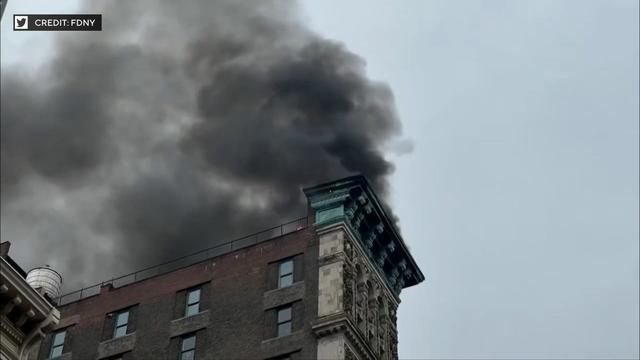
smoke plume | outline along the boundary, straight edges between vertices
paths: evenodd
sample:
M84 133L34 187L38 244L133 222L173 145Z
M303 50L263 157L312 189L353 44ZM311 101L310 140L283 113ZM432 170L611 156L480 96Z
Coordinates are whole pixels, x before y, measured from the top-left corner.
M51 59L36 72L18 67L2 68L1 146L2 240L11 240L30 266L48 263L62 271L67 281L66 290L177 256L304 215L305 209L301 188L355 173L364 173L383 196L387 189L387 176L394 170L383 154L383 146L401 133L390 88L366 78L364 61L338 43L321 38L304 26L296 4L288 1L199 0L190 2L145 0L119 2L89 0L84 11L103 14L102 33L60 33Z

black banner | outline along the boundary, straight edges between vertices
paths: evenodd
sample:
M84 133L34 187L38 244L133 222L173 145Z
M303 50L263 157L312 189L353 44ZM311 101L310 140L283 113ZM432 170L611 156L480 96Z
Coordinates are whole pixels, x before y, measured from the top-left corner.
M102 16L98 14L15 14L13 17L13 27L14 31L102 31Z

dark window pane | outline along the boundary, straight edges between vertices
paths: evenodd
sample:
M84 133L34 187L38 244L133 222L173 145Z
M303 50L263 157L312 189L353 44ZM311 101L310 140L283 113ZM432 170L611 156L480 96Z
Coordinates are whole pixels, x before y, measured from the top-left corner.
M185 338L184 339L183 337L181 350L184 351L191 350L195 349L196 339L196 337L194 336L190 336Z
M124 326L118 327L115 329L114 336L115 338L123 336L127 334L127 327L125 324Z
M55 346L57 347L53 347L51 350L50 358L54 358L62 355L63 346Z
M123 311L125 312L118 313L116 321L116 327L128 324L129 312L130 311Z
M291 260L288 260L281 262L279 266L279 274L280 276L293 273L293 261Z
M287 275L280 277L279 283L279 287L281 288L285 287L290 286L293 284L293 276L294 275L290 274L288 275Z
M60 331L62 332L55 333L52 344L52 346L62 345L64 342L65 337L66 335L66 331Z
M285 308L278 310L278 317L277 315L278 320L278 324L291 320L291 307L286 307L288 308Z
M181 360L194 360L195 358L195 350L188 350L190 351L183 352L181 355Z
M186 312L186 316L189 316L194 315L199 313L199 303L195 303L197 304L189 305L187 307Z
M192 304L196 303L200 301L200 289L194 289L196 290L189 291L187 299L187 304Z
M287 322L278 325L278 337L283 336L289 335L291 332L291 322Z

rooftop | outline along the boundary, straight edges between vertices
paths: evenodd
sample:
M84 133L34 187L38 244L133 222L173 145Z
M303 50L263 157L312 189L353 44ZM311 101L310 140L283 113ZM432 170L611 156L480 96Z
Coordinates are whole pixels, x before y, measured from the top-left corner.
M165 274L238 250L245 248L306 228L308 225L308 217L303 217L248 235L182 256L172 260L117 277L94 284L72 292L61 295L57 300L59 306L65 305L100 294L100 288L109 284L115 288L117 288Z
M57 305L65 305L100 294L101 287L107 285L117 288L158 276L216 257L285 235L305 228L312 224L319 228L343 221L350 229L357 239L397 296L403 288L417 284L424 280L424 276L415 262L393 222L364 176L356 175L308 188L303 190L315 212L315 218L302 217L274 227L198 251L169 261L91 285L58 297Z

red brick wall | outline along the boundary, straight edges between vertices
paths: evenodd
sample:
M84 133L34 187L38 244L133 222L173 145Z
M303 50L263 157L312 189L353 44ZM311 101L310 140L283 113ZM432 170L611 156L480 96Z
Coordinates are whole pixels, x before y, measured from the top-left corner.
M69 328L69 338L65 346L65 352L71 351L73 359L95 359L104 328L107 314L137 304L135 317L136 345L129 357L140 359L176 359L179 341L169 338L169 323L178 317L176 311L177 302L182 301L178 292L199 284L208 284L201 297L202 309L210 311L210 325L197 333L197 359L249 359L266 357L261 348L269 322L265 320L268 315L263 309L263 293L271 288L268 278L269 263L301 253L300 260L296 262L297 268L303 267L298 276L305 282L305 296L301 310L304 335L299 355L303 358L316 357L316 342L311 330L311 323L317 313L317 240L312 226L298 231L163 275L114 289L105 289L101 294L60 308L63 319L76 319L76 323ZM41 348L39 360L47 357L50 339L46 339Z

